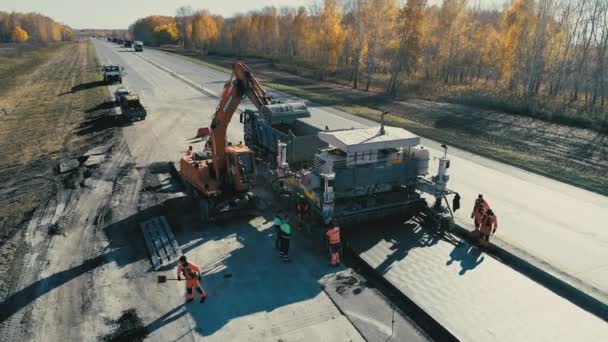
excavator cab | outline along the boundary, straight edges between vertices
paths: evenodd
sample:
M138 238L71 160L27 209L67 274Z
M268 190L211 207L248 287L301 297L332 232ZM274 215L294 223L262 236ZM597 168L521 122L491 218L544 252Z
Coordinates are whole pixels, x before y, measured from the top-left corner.
M256 173L253 150L252 151L244 145L240 144L240 145L226 147L226 168L229 172L226 176L226 182L232 185L233 189L238 192L247 191L255 186Z

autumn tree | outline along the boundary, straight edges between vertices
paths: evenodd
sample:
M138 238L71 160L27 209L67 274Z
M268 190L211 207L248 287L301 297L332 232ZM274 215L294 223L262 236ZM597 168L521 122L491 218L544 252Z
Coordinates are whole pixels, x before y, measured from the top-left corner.
M387 88L387 93L394 96L396 94L402 73L408 75L414 72L417 63L422 53L422 24L424 20L424 10L426 6L426 0L408 0L404 7L401 9L398 20L399 24L396 29L398 34L396 41L391 44L395 47L392 52L390 78Z
M342 13L339 4L337 0L325 0L321 11L315 23L315 27L318 32L316 36L315 50L316 60L319 69L319 76L322 80L328 71L335 71L344 41L345 35L345 31L342 25Z
M27 32L17 25L13 30L12 33L11 39L13 42L20 43L24 43L28 41L29 40L29 36Z
M199 50L202 55L207 55L210 44L219 37L219 29L216 21L209 12L205 10L206 11L197 11L192 18L192 41L195 47Z
M176 10L176 14L175 19L176 26L182 47L187 49L191 47L192 39L192 16L194 12L191 6L182 6Z

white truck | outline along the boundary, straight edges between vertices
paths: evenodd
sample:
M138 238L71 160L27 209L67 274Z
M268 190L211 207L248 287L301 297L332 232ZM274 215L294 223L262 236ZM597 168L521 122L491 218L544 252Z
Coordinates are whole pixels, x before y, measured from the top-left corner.
M134 41L134 48L135 52L143 52L143 42L139 41L135 40L137 41Z
M118 65L103 65L102 68L103 80L107 83L122 83L122 77L124 72L124 68Z

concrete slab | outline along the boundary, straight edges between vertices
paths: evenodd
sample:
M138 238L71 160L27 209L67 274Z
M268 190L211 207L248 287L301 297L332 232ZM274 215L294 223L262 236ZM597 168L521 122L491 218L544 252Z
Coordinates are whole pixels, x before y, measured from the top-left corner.
M105 160L105 155L101 154L103 155L90 155L84 164L85 166L90 167L95 166L101 163Z
M171 227L164 216L149 219L139 224L154 270L169 266L174 264L182 253L177 243Z
M350 243L364 261L383 274L386 279L460 340L465 341L603 341L608 335L608 324L599 318L583 310L481 252L476 248L465 243L455 246L443 240L438 240L415 225L402 226L397 225L354 235Z
M224 224L220 227L215 225L192 228L198 237L195 248L183 247L189 259L199 264L203 270L202 284L208 293L207 301L203 304L192 304L186 306L194 330L206 341L364 341L346 317L342 315L322 289L320 280L333 270L296 247L292 249L293 263L283 263L274 247L272 221L257 217L253 221Z
M81 165L80 164L77 159L69 159L71 160L64 161L59 164L59 172L62 173L68 172L73 170L79 167Z
M87 151L83 156L89 156L105 154L109 149L111 146L111 144L106 144L108 145L104 145L98 146Z

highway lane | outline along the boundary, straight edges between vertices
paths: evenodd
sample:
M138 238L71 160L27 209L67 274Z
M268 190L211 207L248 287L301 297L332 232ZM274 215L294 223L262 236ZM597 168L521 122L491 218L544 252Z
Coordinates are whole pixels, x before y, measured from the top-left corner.
M207 270L203 281L211 296L204 306L190 306L176 319L175 323L154 331L153 340L166 341L188 336L198 339L204 336L205 340L289 340L295 338L301 340L361 340L360 334L386 339L391 332L389 320L393 311L389 303L371 289L349 301L347 316L341 314L329 298L337 295L334 270L327 267L325 255L321 253L309 253L307 249L299 246L300 241L293 239L294 264L282 264L273 249L268 224L255 224L237 221L233 224L192 227L190 232L176 231L177 239L190 256L204 265L219 260L212 270ZM148 111L148 119L123 127L122 132L139 169L155 162L177 161L189 144L200 146L198 139L192 139L198 127L207 126L218 101L213 97L203 94L118 46L99 41L93 41L101 64L110 63L123 65L127 72L122 85L112 85L110 91L124 85L139 95ZM166 298L157 296L158 285L145 283L143 279L130 284L131 290L136 287L147 294L145 308L138 311L146 322L165 316L166 309L182 301L183 284L172 282L169 286L175 287L174 293ZM406 318L397 313L394 337L415 341L426 341L427 337ZM229 139L235 142L242 139L242 129L237 120L233 120L228 131ZM356 318L371 310L378 316L365 320ZM228 280L217 270L229 269L235 276ZM327 291L320 291L321 283Z
M456 213L456 222L465 227L472 228L470 216L474 200L479 192L484 195L498 215L499 229L494 238L495 243L601 301L608 304L608 232L605 228L608 221L608 197L584 190L455 148L450 148L449 152L452 162L450 188L460 193L463 199L462 209ZM218 94L229 75L189 61L175 55L148 48L141 56L174 72L211 92ZM318 122L328 122L330 127L357 127L376 124L329 107L315 106L310 110ZM433 156L438 156L442 153L438 143L427 139L422 139L422 143L430 148ZM293 96L270 90L275 99L300 100Z

